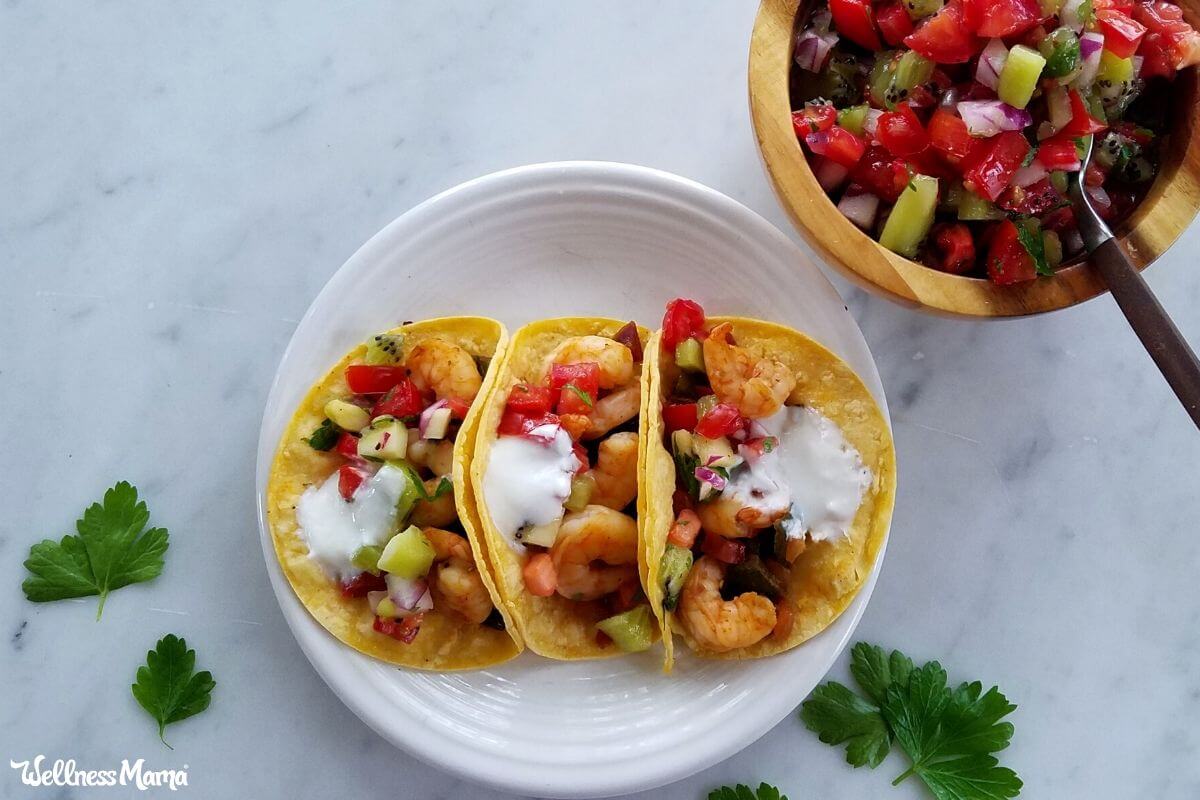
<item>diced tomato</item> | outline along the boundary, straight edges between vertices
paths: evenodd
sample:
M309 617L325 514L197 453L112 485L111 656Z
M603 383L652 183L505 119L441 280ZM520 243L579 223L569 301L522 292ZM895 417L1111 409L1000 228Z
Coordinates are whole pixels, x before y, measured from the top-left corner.
M341 585L341 592L344 597L365 597L369 591L384 591L387 587L385 579L382 575L376 575L369 572L363 572Z
M373 629L378 632L407 644L412 642L417 636L425 613L418 613L396 620L376 617L373 623Z
M1034 280L1036 276L1036 268L1032 257L1019 241L1016 225L1010 220L1005 219L995 225L987 256L986 263L989 278L994 284L1007 285Z
M1043 230L1052 230L1056 232L1061 232L1068 229L1076 227L1076 222L1073 210L1069 205L1052 210L1041 218L1041 223Z
M1147 2L1138 2L1132 10L1132 17L1148 30L1138 51L1145 59L1140 73L1142 77L1159 76L1172 77L1176 70L1200 63L1200 35L1183 18L1182 9L1176 4L1162 0L1151 0Z
M347 464L340 467L338 473L338 484L339 492L346 501L352 500L354 493L364 481L365 477L364 473L354 466Z
M1074 138L1059 135L1043 141L1039 146L1035 159L1049 170L1077 171L1081 165Z
M952 0L947 5L919 25L914 32L904 39L904 44L924 56L940 64L965 63L982 48L982 42L965 27L962 8L959 0Z
M1135 123L1127 121L1119 121L1111 125L1111 129L1123 136L1136 142L1140 145L1145 145L1152 141L1155 137L1153 132L1145 128L1139 126Z
M1097 162L1092 161L1085 172L1084 177L1084 186L1099 187L1103 185L1107 178L1107 173Z
M553 561L549 553L539 552L530 556L522 570L525 585L530 594L540 597L549 597L555 593L557 586L557 575Z
M1097 119L1091 115L1078 90L1071 88L1068 92L1072 113L1071 119L1058 135L1064 137L1078 137L1100 132L1107 129L1107 123Z
M1103 9L1096 12L1097 23L1104 36L1103 47L1115 56L1122 58L1129 58L1135 54L1141 41L1147 30L1145 26L1120 11Z
M1039 216L1058 206L1063 205L1066 201L1062 196L1053 186L1048 178L1044 178L1026 187L1011 186L1003 192L997 202L1001 208L1021 214Z
M969 154L977 139L971 137L964 121L949 110L939 107L931 116L927 129L930 142L950 163L957 165Z
M580 465L574 474L578 476L590 469L590 462L587 450L581 443L575 442L571 448Z
M1039 24L1025 32L1020 38L1019 43L1036 50L1041 42L1047 38L1048 33L1045 27Z
M906 164L903 160L898 159L883 147L873 145L867 149L859 163L851 174L852 180L887 202L895 202L908 184L910 177Z
M961 274L974 266L975 256L974 240L970 230L964 223L939 223L933 227L931 232L936 254L935 266L942 271L953 274Z
M368 365L351 365L345 369L345 377L350 391L356 394L383 394L408 377L405 367Z
M837 111L833 106L825 103L806 103L804 108L792 112L792 118L794 130L797 136L802 139L809 134L829 129L836 123Z
M419 415L424 408L425 404L420 392L413 381L406 376L399 379L374 406L371 410L372 418L383 415L389 415L399 418Z
M506 409L527 415L541 415L549 412L552 407L552 395L549 388L525 383L520 383L513 386L509 394L506 404Z
M333 447L333 451L339 455L348 458L358 458L358 437L351 433L344 433L338 437L337 443Z
M502 435L524 435L535 428L547 425L556 425L561 424L559 417L551 413L530 416L507 408L502 416L497 428L498 433Z
M839 126L835 125L827 130L815 132L808 135L805 140L813 154L824 156L848 169L852 169L862 157L866 148L866 143L862 138Z
M870 0L830 0L829 5L834 24L838 33L853 42L871 51L877 51L883 48L874 23L872 6Z
M723 403L719 403L700 418L695 427L695 433L706 438L715 439L729 435L741 428L744 423L740 413L736 407Z
M460 420L464 419L470 409L470 402L458 397L448 397L445 401L451 412L451 418Z
M969 8L964 21L970 29L980 36L989 38L1013 36L1037 26L1043 17L1037 0L964 0L965 7Z
M662 411L666 433L670 434L677 430L685 430L690 431L694 429L698 420L697 403L670 403L665 406Z
M550 390L558 393L557 410L558 414L589 414L598 398L600 370L599 364L595 362L583 362L574 364L556 364L551 367L550 376Z
M913 31L913 24L910 16L901 3L893 2L878 6L875 10L875 18L884 41L890 46L897 47L901 45L904 38Z
M913 157L930 146L930 137L913 110L906 104L902 103L897 107L897 111L884 113L879 117L876 132L876 140L893 154L902 158Z
M1104 10L1114 10L1127 15L1131 15L1134 7L1134 0L1093 0L1093 9L1097 12Z
M738 564L745 560L746 554L746 548L744 543L740 541L726 538L707 531L701 540L701 548L704 553L726 564Z
M700 520L695 511L689 508L681 510L678 514L669 532L667 539L669 543L679 547L689 549L693 546L701 528Z
M762 436L746 440L741 446L748 449L758 457L771 452L778 447L778 438L774 436Z
M699 304L691 300L678 298L668 302L662 325L661 341L663 349L672 354L679 343L702 333L705 320L704 311Z
M1005 131L991 139L988 151L965 171L963 178L964 186L982 197L995 201L1010 182L1014 173L1019 169L1030 150L1030 144L1019 131Z

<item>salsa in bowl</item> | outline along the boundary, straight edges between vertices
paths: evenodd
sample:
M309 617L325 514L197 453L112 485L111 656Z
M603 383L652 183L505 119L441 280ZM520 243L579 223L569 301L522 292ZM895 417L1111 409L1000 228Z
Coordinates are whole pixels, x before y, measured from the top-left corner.
M1071 305L1104 290L1083 264L1082 246L1066 194L1068 174L1079 171L1082 137L1095 136L1096 154L1081 181L1140 267L1164 251L1195 214L1198 178L1185 157L1196 121L1194 64L1200 59L1200 38L1175 4L1124 0L885 0L822 0L805 7L795 0L764 0L751 49L751 102L764 160L779 196L803 232L837 267L896 299L951 313L995 316L1031 313Z

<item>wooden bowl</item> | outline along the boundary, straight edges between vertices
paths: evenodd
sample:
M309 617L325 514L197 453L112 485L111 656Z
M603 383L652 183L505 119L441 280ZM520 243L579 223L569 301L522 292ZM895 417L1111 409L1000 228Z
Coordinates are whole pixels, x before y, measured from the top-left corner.
M789 88L797 15L803 0L762 0L752 36L749 63L750 108L762 158L776 193L798 229L829 263L859 285L903 304L937 313L976 317L1005 317L1040 313L1074 305L1106 291L1104 283L1085 261L1060 267L1055 276L1016 286L998 286L985 279L957 276L932 269L886 250L842 215L817 182L792 128ZM1178 90L1172 129L1164 148L1162 169L1141 205L1114 230L1133 262L1141 269L1162 254L1192 221L1200 204L1200 113L1196 69L1182 71L1173 84ZM1182 0L1186 19L1195 26L1200 15L1200 0Z

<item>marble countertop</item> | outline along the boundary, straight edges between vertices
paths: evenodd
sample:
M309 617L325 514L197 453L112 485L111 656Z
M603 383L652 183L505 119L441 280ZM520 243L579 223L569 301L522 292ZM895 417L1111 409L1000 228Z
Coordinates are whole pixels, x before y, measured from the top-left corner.
M0 5L0 186L0 394L6 422L0 457L0 672L8 685L0 706L0 758L68 757L96 769L141 755L158 768L187 766L193 797L494 797L394 750L345 709L311 669L284 623L267 582L255 522L252 464L261 410L276 363L299 317L325 281L362 242L413 204L456 183L503 167L556 159L607 159L651 165L697 179L745 203L793 235L760 168L747 112L745 65L755 3L409 2L193 4L6 1ZM934 319L868 296L838 281L878 360L894 416L902 482L886 562L857 638L943 661L952 678L998 683L1018 705L1015 740L1003 758L1023 775L1029 797L1197 797L1200 786L1200 593L1197 589L1200 438L1107 296L1041 319L986 324ZM121 478L136 482L173 538L164 577L112 595L101 623L92 622L93 600L32 606L21 596L22 562L33 540L67 533L80 509ZM739 755L644 798L697 798L724 782L773 782L795 798L922 798L915 783L889 789L900 761L873 772L853 771L791 716ZM211 710L171 729L166 751L127 689L146 650L166 631L186 636L219 683ZM1146 276L1185 334L1200 343L1200 228L1194 227ZM23 787L12 769L0 775L0 797L51 796Z

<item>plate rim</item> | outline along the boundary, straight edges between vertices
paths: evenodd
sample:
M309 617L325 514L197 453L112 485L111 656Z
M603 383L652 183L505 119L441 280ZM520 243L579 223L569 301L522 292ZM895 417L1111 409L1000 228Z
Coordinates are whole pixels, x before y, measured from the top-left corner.
M841 295L812 259L791 239L758 213L719 191L691 179L651 167L619 162L582 160L531 163L484 174L438 192L399 215L361 245L333 272L309 305L283 351L268 390L258 436L255 479L256 505L260 543L274 595L289 629L314 670L347 708L390 744L442 771L486 787L538 796L602 797L653 789L684 778L727 759L754 743L794 711L795 705L772 706L745 735L731 745L715 743L688 759L662 760L635 775L606 774L604 770L573 772L569 785L478 765L423 745L419 737L403 735L341 675L335 675L337 667L316 650L316 639L332 636L317 623L298 600L278 564L266 516L266 485L278 442L268 438L272 408L278 404L281 380L293 357L298 333L361 261L371 260L376 250L382 250L406 228L447 203L477 191L487 197L495 185L587 178L590 190L636 186L655 190L676 200L720 214L751 237L770 239L775 246L794 251L799 269L808 269L839 299ZM869 577L845 611L818 637L830 633L833 626L843 627L813 686L817 685L846 648L868 604L884 562L892 521L890 513L885 536ZM890 431L893 427L877 364L856 320L849 316L851 338L865 351L871 370L860 376L878 404ZM334 641L350 660L376 661Z

